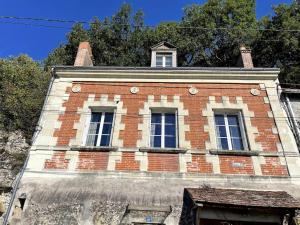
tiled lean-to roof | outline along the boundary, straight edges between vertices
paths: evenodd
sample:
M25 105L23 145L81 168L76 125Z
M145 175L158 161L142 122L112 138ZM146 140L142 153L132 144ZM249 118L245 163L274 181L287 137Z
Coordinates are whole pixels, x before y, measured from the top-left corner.
M300 202L284 191L259 191L253 190L231 189L222 189L216 188L204 187L202 188L187 188L186 190L189 194L193 201L197 203L208 204L217 204L237 206L252 207L275 208L300 208Z

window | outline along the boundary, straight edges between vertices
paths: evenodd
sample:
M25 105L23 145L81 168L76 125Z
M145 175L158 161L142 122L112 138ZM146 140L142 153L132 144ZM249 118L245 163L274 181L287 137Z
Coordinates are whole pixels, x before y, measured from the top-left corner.
M172 54L157 54L156 57L156 67L172 67Z
M216 126L217 138L218 148L224 150L244 150L246 147L246 141L244 132L242 119L240 114L229 114L223 113L225 114L216 113L215 116L215 122Z
M109 146L110 144L111 138L112 128L114 113L110 112L92 112L91 117L86 143L87 146Z
M176 148L177 144L176 131L176 117L175 113L152 113L151 118L151 126L150 145L151 147L164 148Z

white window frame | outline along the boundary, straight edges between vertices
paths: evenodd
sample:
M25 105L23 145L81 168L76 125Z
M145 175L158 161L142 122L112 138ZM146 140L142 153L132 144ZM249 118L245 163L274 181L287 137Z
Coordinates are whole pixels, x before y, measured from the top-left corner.
M101 117L99 130L97 134L98 137L101 136L99 137L101 138L97 138L97 142L95 146L93 145L90 146L99 147L110 147L112 144L113 134L115 119L116 114L115 109L112 110L91 110L91 111L87 119L87 122L86 131L84 134L83 146L89 146L91 145L87 145L87 138L89 134L88 131L89 133L90 122L91 124L92 113L102 113ZM111 130L110 136L109 145L105 146L100 146L101 141L102 137L102 134L105 117L105 113L113 113L112 127Z
M218 115L223 115L224 117L225 127L227 135L228 150L224 150L226 151L242 151L249 150L248 145L248 140L246 134L242 112L224 112L214 111L214 123L215 121L215 116ZM238 117L239 127L240 130L243 147L241 150L233 149L232 145L231 136L229 128L228 120L227 116L229 115L233 115ZM219 138L220 137L216 136L218 148L219 149L223 150L220 146L222 145L219 142ZM215 128L216 134L218 133L217 126L216 122L215 124Z
M158 53L156 55L156 60L155 58L156 62L155 60L156 67L159 67L157 68L161 67L165 68L166 66L166 58L167 56L171 57L171 66L168 66L168 68L173 66L173 58L172 54L168 54ZM158 66L157 63L157 57L162 57L162 66Z
M178 135L178 121L177 110L173 111L161 111L151 110L150 125L149 145L152 148L166 148L165 145L165 114L174 114L175 116L175 148L178 148L179 144ZM152 114L160 114L162 115L161 126L161 147L157 147L151 146L151 136L153 136L151 132L152 116Z

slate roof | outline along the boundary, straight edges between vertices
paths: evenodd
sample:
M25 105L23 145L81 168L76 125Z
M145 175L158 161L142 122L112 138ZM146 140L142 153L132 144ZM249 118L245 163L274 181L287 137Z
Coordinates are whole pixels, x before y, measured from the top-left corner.
M186 71L184 70L193 71L213 71L211 70L218 71L265 71L278 72L279 74L280 70L277 68L263 68L257 67L249 69L248 68L238 67L169 67L165 68L155 67L129 67L123 66L125 67L117 66L96 66L90 67L92 66L85 67L77 66L79 67L71 66L58 65L54 66L55 69L64 70L78 70L87 71L108 70L106 71L115 70L119 70L121 71L128 70L145 71L143 70L154 71L168 70L173 71Z
M189 194L193 201L199 203L231 205L234 206L255 207L272 208L300 208L300 202L284 191L259 191L253 190L231 189L222 189L216 188L205 187L201 188L187 188L186 190Z

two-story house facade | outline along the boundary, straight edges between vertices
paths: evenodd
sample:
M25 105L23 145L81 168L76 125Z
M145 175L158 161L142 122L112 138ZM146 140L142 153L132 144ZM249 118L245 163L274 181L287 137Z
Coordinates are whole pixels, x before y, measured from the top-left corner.
M275 68L253 68L250 50L241 48L242 67L230 68L213 68L177 67L175 46L163 41L152 48L151 67L103 67L93 66L91 49L87 43L81 43L74 66L58 66L53 68L53 76L30 152L30 156L16 196L10 219L11 224L212 224L292 224L292 220L297 217L297 210L300 206L296 199L300 197L300 158L296 143L287 121L287 117L279 101L276 82L279 70ZM22 202L17 200L22 195Z

